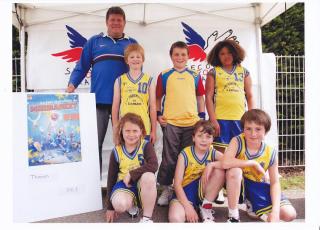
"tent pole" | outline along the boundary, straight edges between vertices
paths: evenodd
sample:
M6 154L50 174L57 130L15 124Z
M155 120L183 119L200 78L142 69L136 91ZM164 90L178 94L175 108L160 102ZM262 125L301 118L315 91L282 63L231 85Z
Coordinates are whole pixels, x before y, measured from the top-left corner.
M262 48L262 44L261 27L262 20L260 16L260 3L256 3L254 4L255 14L255 25L256 37L257 43L256 41L257 55L257 60L258 66L257 64L258 76L258 82L259 100L259 105L256 106L263 109L262 91L261 92L262 77L261 79L262 74L261 69Z
M25 16L24 13L25 13L24 9L20 8L20 12L22 21L22 26L21 24L19 32L20 38L20 45L21 55L20 53L21 58L20 62L21 78L21 92L25 92L26 90L26 68L25 61L26 63L25 50L25 31L24 20Z

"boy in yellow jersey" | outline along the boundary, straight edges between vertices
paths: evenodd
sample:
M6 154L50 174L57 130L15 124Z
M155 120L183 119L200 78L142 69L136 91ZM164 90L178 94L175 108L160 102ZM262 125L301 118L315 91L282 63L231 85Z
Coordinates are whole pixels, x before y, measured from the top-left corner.
M204 89L200 75L186 67L189 54L188 47L186 43L179 41L172 44L170 50L170 54L173 65L173 68L161 72L158 77L156 89L156 104L158 121L162 127L163 135L163 144L162 161L159 170L157 179L159 184L164 188L158 200L158 205L168 205L172 190L170 186L173 182L173 178L178 156L182 149L188 146L192 145L192 136L194 124L201 118L205 117L204 109L205 109L203 96L204 94Z
M206 106L210 121L213 123L216 132L216 136L214 140L214 144L215 148L223 153L233 137L238 135L242 132L240 124L240 119L245 111L246 103L247 103L248 110L254 108L254 104L251 78L248 70L241 65L241 63L244 59L245 55L244 49L234 40L224 40L215 45L208 55L207 60L213 67L207 74L206 85ZM221 191L217 200L217 203L223 203L224 199L222 191Z
M155 86L150 76L142 72L142 66L145 59L144 50L139 44L129 44L124 52L124 57L126 62L129 66L129 72L125 73L117 78L114 85L114 92L112 110L113 135L115 138L115 130L118 123L119 119L129 112L139 115L143 119L147 134L145 138L153 143L156 141L156 124L157 120L156 113Z
M270 129L271 125L271 121L269 115L263 111L258 109L253 109L246 112L241 119L241 125L243 129L243 133L233 138L225 152L224 157L222 162L223 168L228 169L226 175L229 215L228 222L239 222L239 212L237 207L241 189L241 182L243 178L243 191L246 198L251 202L253 211L263 220L270 222L275 222L280 220L287 221L291 221L296 218L296 211L287 199L281 193L280 184L278 174L278 157L275 149L267 144L263 141L266 134ZM265 179L266 173L268 173L269 179Z
M158 165L156 154L152 144L144 139L146 132L141 117L133 113L128 113L122 117L117 128L117 133L116 137L119 144L111 152L108 173L107 196L107 207L106 218L107 222L113 222L119 214L136 208L136 216L138 211L138 205L143 209L143 216L139 222L152 222L152 216L157 194L156 187L156 178L154 173L157 171Z
M174 178L174 187L175 193L169 207L169 222L198 222L199 218L196 211L199 207L201 217L204 222L214 222L214 219L212 211L213 201L224 184L225 178L225 173L223 169L214 168L209 175L208 180L200 178L208 163L221 160L222 154L214 149L212 145L214 129L210 121L206 121L200 120L195 124L193 136L194 145L184 148L179 155Z

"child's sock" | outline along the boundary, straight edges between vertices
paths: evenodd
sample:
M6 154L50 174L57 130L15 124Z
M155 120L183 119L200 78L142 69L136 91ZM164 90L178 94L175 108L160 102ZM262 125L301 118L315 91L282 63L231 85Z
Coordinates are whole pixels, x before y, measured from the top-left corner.
M214 203L210 201L205 198L204 199L202 203L202 207L206 209L212 209L213 204Z
M234 209L230 209L229 207L228 211L229 209L229 217L232 217L236 219L239 219L239 209L238 208Z

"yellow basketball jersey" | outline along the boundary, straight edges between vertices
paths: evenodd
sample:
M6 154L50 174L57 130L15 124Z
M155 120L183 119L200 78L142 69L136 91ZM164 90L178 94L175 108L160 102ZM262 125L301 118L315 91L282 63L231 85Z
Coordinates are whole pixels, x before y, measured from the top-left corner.
M142 73L137 80L133 80L130 76L128 72L119 77L120 93L121 100L120 109L120 117L124 116L127 112L135 113L141 117L145 126L146 132L148 136L150 134L151 126L150 118L149 113L149 87L151 83L152 78L146 74Z
M216 150L214 149L212 145L211 145L208 151L205 155L201 160L197 157L195 153L194 146L190 146L185 148L181 153L183 155L185 164L185 170L183 179L182 184L183 187L187 185L193 181L201 177L202 174L206 166L209 162L215 161Z
M138 168L144 164L144 153L143 155L144 148L147 142L143 139L141 139L140 143L137 147L133 154L128 153L124 145L117 145L113 150L116 161L119 163L119 170L118 177L117 181L121 181L129 171Z
M177 72L174 68L163 72L162 73L163 86L165 90L165 94L164 107L163 114L167 120L168 123L177 126L182 127L186 127L194 125L200 118L198 116L196 94L196 87L199 80L199 75L195 72L191 70L186 69L181 72Z
M234 66L234 68L230 73L225 70L219 66L214 67L213 70L215 78L215 112L217 119L230 120L240 120L245 111L245 103L246 103L244 87L244 79L248 74L247 70L245 70L242 66L238 65L239 66Z
M237 158L241 160L254 160L260 164L264 169L266 171L267 171L269 167L273 164L277 155L275 149L272 147L262 142L259 152L254 155L250 155L247 150L245 140L244 134L243 133L236 137L238 142L238 150L236 155L236 159ZM255 168L251 167L246 167L242 169L243 171L243 176L251 180L258 182L262 182L263 180L263 175L255 170Z

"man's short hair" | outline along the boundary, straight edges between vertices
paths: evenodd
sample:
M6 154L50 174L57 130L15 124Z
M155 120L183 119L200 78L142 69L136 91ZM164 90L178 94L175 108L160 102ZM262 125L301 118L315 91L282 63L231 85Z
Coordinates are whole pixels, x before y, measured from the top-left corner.
M121 7L117 6L112 6L114 7L110 7L107 12L106 15L106 20L108 20L108 19L111 14L115 14L122 15L124 20L126 20L125 12L124 11Z

